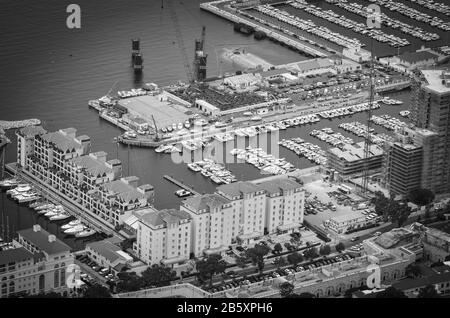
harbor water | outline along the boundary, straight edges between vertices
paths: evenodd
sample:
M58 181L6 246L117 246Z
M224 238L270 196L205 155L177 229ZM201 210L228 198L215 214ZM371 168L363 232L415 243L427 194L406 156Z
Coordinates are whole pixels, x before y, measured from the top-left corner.
M79 134L85 134L91 137L93 151L103 150L109 153L109 158L117 157L124 163L124 173L139 176L142 183L149 183L155 186L155 207L160 208L176 207L181 200L172 193L179 188L162 178L164 174L172 175L187 183L200 193L214 191L216 185L208 179L187 169L186 165L173 163L168 155L158 154L151 150L116 145L113 140L121 131L98 117L97 112L88 108L87 101L106 94L117 81L114 90L125 90L149 82L165 85L181 80L187 80L173 22L167 5L162 9L160 0L141 0L125 1L119 0L77 1L81 8L82 24L79 30L66 28L66 8L72 1L63 0L59 1L42 0L25 4L14 1L3 2L0 14L0 29L8 31L0 34L0 120L17 120L27 118L40 118L48 131L71 127L77 128ZM273 64L281 64L301 60L305 57L268 40L257 41L253 37L234 32L231 23L199 9L199 0L175 1L175 7L188 56L194 53L194 39L199 37L202 25L206 25L206 47L208 54L208 76L214 76L220 72L232 72L238 70L237 66L221 60L217 53L222 47L233 48L243 48ZM59 235L59 227L36 215L32 210L16 204L2 193L0 223L10 234L38 223L51 232ZM324 119L315 124L292 128L280 132L280 138L300 137L325 149L328 145L308 135L312 129L328 127L356 140L356 136L347 133L337 127L341 121L365 121L365 115L362 113L331 121ZM141 49L144 59L144 70L141 77L136 78L130 66L131 38L141 38ZM261 178L259 170L247 164L237 164L229 167L239 180ZM393 98L404 100L404 104L400 106L382 106L374 114L388 114L400 118L397 112L408 107L409 92L393 93ZM287 149L281 148L280 155L301 169L312 165L308 160L299 158ZM12 141L7 150L7 162L16 161L16 145L14 132L9 130L8 135ZM66 242L77 248L82 248L83 241L68 240ZM387 132L382 128L376 127L381 132Z

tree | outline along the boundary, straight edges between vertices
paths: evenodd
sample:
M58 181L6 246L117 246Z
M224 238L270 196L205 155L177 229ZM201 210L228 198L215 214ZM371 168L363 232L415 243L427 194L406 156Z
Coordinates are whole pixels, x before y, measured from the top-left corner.
M316 296L310 293L306 292L299 294L297 298L316 298Z
M176 272L171 269L171 268L156 264L154 264L143 271L142 274L143 283L146 287L151 286L156 286L158 287L170 285L170 281L176 277Z
M117 289L120 291L127 292L136 291L140 289L142 287L143 283L142 279L139 278L135 272L121 272L116 275L119 279L119 281L117 285Z
M236 258L236 265L241 268L242 268L242 269L247 267L248 260L246 256L245 255L241 255Z
M264 256L268 254L270 252L270 248L267 246L262 244L258 244L253 247L254 248L247 249L246 254L247 258L250 259L253 264L257 266L259 271L262 273L265 264L264 261Z
M422 272L420 266L416 264L409 264L405 269L405 273L407 277L411 278L415 278L420 275L421 275Z
M381 292L377 293L375 298L407 298L405 294L401 291L393 287L388 287L388 288Z
M278 254L281 253L281 252L283 249L280 243L276 243L273 248L273 251Z
M446 262L450 261L450 254L446 256L444 260Z
M274 259L273 263L277 268L278 270L281 267L286 265L287 263L285 259L286 258L280 257L278 257Z
M420 188L408 192L410 193L407 195L407 199L413 203L420 206L426 206L432 203L435 197L435 195L431 190Z
M418 298L440 298L440 297L436 289L433 285L428 285L421 289L420 289L419 293L417 297Z
M196 266L198 273L199 278L204 281L204 280L209 279L210 286L212 286L212 280L215 274L219 274L225 272L227 264L222 258L222 256L218 254L211 254L205 259L199 260L196 262Z
M284 298L288 297L293 293L294 289L294 285L288 282L283 282L285 283L280 284L279 289L280 287L280 296Z
M317 257L318 256L317 249L318 248L312 247L310 248L306 250L305 249L304 256L307 258L313 259Z
M300 253L296 252L293 253L288 255L287 258L288 262L291 264L296 266L299 263L303 261L303 257Z
M325 245L321 246L321 247L319 251L320 255L325 256L330 254L331 253L331 249L329 245Z
M110 292L109 289L99 284L94 284L90 286L89 286L83 290L81 297L84 298L110 298L112 297Z
M340 242L335 246L335 250L340 253L344 250L345 250L345 245L341 242Z

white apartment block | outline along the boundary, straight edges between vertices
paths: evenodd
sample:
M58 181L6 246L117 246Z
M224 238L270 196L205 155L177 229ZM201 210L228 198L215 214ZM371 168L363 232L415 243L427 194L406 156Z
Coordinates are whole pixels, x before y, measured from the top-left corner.
M120 161L116 159L107 161L107 155L104 151L90 153L90 138L86 136L76 136L76 130L72 128L63 129L56 132L48 133L41 127L28 127L17 131L18 143L18 163L21 168L29 173L42 183L58 191L79 206L85 208L94 218L111 227L122 224L123 220L130 216L133 210L144 207L153 203L154 191L153 187L147 184L138 186L139 178L132 176L122 178L122 166Z
M27 294L32 295L51 292L63 293L69 290L65 280L69 278L66 272L68 266L74 263L74 258L70 251L70 247L55 237L39 227L39 225L35 225L32 229L23 230L18 232L18 240L13 242L15 248L7 250L0 251L0 297L7 297L13 295Z
M229 246L235 242L234 229L238 228L239 215L232 205L231 201L218 194L207 194L203 195L198 195L185 199L179 209L188 213L192 219L192 238L191 251L196 257L205 254L218 254L228 250Z
M264 235L265 217L265 210L266 198L265 191L252 183L240 181L230 184L222 185L217 188L217 193L231 201L233 214L235 214L237 218L233 225L232 234L235 237L241 242L245 244L251 243L255 239L263 235Z
M164 265L172 265L177 263L181 263L189 259L191 248L191 218L189 214L183 211L172 209L158 210L149 209L148 213L144 214L140 217L137 232L137 239L134 245L134 250L140 259L150 265L160 263Z
M265 190L266 196L266 202L265 225L266 233L282 233L291 230L299 229L303 222L304 214L305 192L300 184L290 179L285 178L275 179L276 180L266 181L258 184L259 187Z

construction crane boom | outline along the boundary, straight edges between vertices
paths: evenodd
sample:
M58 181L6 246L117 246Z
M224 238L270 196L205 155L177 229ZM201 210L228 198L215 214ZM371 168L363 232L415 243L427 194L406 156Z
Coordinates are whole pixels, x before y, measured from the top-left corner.
M188 79L189 83L194 81L193 71L192 73L190 62L187 53L183 38L181 32L181 30L176 12L173 6L173 1L175 0L169 0L168 5L170 17L174 25L175 29L175 34L177 39L177 43L182 55L183 62ZM163 8L163 3L162 6Z
M153 115L152 116L151 114L154 125L155 131L155 140L157 140L158 142L159 138L158 129L156 123L156 121Z

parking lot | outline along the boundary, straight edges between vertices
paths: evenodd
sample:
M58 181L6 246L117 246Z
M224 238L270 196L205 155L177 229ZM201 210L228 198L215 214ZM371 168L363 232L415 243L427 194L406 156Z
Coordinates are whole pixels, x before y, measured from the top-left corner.
M96 282L104 283L109 282L117 282L117 277L108 269L100 266L89 258L87 255L77 255L76 259L80 264L84 272L80 276L81 280L87 284L91 285Z

